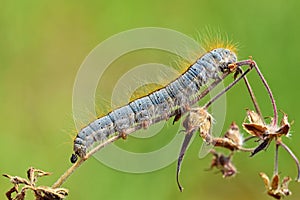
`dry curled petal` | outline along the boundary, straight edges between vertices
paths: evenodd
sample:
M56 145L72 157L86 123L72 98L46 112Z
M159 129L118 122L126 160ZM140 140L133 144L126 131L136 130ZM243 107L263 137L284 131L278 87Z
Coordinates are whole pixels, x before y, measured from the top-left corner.
M279 137L283 135L287 136L288 137L290 136L289 132L290 128L290 123L288 121L288 115L285 113L283 113L283 117L280 124L281 126L276 132L276 133Z
M68 194L68 190L63 188L56 188L54 189L49 187L41 186L34 189L35 195L37 199L47 199L60 200L65 198Z
M32 185L33 185L37 182L37 178L40 177L47 176L51 174L50 172L45 172L39 169L36 169L32 167L30 167L27 171L27 177L31 184Z
M251 153L250 157L254 156L254 155L263 150L267 149L271 141L269 138L265 138L262 143L259 144Z
M268 127L264 125L252 123L243 123L243 128L250 134L257 137L262 139L264 136L266 132L267 134L268 128Z
M248 133L261 139L263 139L264 135L266 134L268 130L268 126L266 125L265 124L262 118L255 112L251 110L247 109L247 118L249 123L243 123L243 127Z
M249 109L246 109L247 114L247 118L250 123L260 124L264 124L264 121L263 120L256 112Z
M226 132L224 137L229 139L234 142L237 146L242 146L243 144L243 139L240 133L238 125L234 122L232 122L229 129L226 131L228 132Z

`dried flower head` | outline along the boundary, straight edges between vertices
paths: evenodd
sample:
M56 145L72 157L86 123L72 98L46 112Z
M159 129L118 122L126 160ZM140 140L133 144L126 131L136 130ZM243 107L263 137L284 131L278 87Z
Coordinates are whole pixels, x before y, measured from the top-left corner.
M230 126L230 127L225 134L224 137L229 139L233 142L238 146L241 147L243 144L243 138L240 132L238 125L233 121Z
M213 154L213 159L212 161L209 169L213 169L215 167L220 170L224 178L230 177L235 175L237 171L235 167L232 162L232 154L228 155L230 156L225 156L224 154L218 153L214 150L209 151Z
M259 152L266 149L272 141L275 141L276 146L275 153L275 164L274 169L275 167L274 174L278 176L278 149L280 146L282 147L288 152L295 162L297 167L297 172L298 174L296 180L299 181L300 179L300 167L299 160L289 148L282 140L283 135L284 136L289 137L290 125L287 114L283 113L283 117L278 128L277 123L276 125L272 119L273 124L265 124L262 118L259 119L258 115L253 111L248 110L247 113L249 123L243 123L243 126L246 131L253 136L258 138L258 140L262 142L255 148L251 154L251 156L253 156Z
M4 177L9 178L11 183L13 183L14 186L6 193L7 198L10 200L23 200L25 199L26 191L31 189L34 193L36 200L61 200L65 198L68 194L68 190L63 188L53 188L45 186L35 186L38 177L41 177L50 175L52 173L41 171L43 170L36 169L32 167L31 166L27 172L27 176L28 180L17 176L11 176L7 174L3 174ZM24 185L21 190L22 191L19 191L19 187L20 183ZM15 197L11 197L13 193L17 193Z
M232 122L229 128L225 134L224 137L213 137L212 140L211 144L212 144L216 147L220 147L228 149L231 151L235 151L237 150L245 152L249 152L253 150L251 147L251 149L245 148L243 146L244 142L242 134L240 133L238 125L234 122Z
M291 195L293 193L288 189L288 185L291 180L291 178L289 177L284 177L284 178L281 184L280 183L280 179L278 174L275 174L272 179L272 181L269 180L268 176L264 173L261 172L260 175L263 180L268 194L276 199L282 199L283 197Z
M261 142L255 149L252 153L251 156L255 156L254 155L262 150L266 149L272 140L278 140L283 136L289 136L290 125L286 114L284 114L283 118L279 127L272 125L265 124L264 120L256 113L254 111L248 110L247 111L247 116L249 123L243 123L243 126L246 131L253 136L257 137Z
M211 115L209 114L205 108L200 107L196 107L191 109L188 115L183 122L183 126L185 129L186 134L188 134L198 130L200 131L200 136L206 141L204 142L210 143L211 141L211 128L213 119Z

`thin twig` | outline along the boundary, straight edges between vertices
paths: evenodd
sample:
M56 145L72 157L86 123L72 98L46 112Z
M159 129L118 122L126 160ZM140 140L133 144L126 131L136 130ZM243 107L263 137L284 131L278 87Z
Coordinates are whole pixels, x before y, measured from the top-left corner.
M201 100L204 96L205 96L213 89L222 81L231 73L229 72L227 72L223 74L222 77L216 80L208 87L202 92L200 92L202 93L193 100L191 104L194 104Z
M98 151L105 146L117 140L122 137L119 135L112 137L103 143L100 144L94 148L83 158L82 158L71 166L52 186L52 188L56 188L60 187L73 172L79 167L90 157L96 152Z
M230 89L238 82L243 78L250 72L251 68L248 68L243 74L236 79L229 85L223 90L214 97L207 103L205 104L204 109L206 109L215 101L220 97L226 92Z
M223 138L215 137L217 138L212 138L211 144L215 147L220 147L228 149L233 152L233 151L238 150L244 152L254 152L252 151L256 148L245 148L241 146L236 144L236 143L231 140L227 138Z
M263 117L259 106L257 102L256 98L249 82L246 76L244 77L244 81L248 90L249 93L254 106L257 114L258 114L263 121L265 123L263 119Z
M256 149L254 148L248 148L240 147L237 149L243 152L252 152Z
M256 139L258 137L256 136L250 136L246 138L243 140L243 143L245 143L252 139Z
M270 88L266 80L261 72L258 67L258 66L255 61L252 60L252 65L256 70L266 89L268 93L272 104L274 116L273 121L273 125L276 126L277 124L278 118L278 114L276 105L274 97Z
M299 182L300 182L300 166L299 161L295 155L290 148L286 145L280 140L281 141L277 141L277 143L285 149L291 156L295 162L297 167L297 176L296 181Z
M278 159L279 151L278 153L279 148L279 144L276 142L275 156L275 160L274 163L275 161L274 166L274 175L277 175L278 173Z

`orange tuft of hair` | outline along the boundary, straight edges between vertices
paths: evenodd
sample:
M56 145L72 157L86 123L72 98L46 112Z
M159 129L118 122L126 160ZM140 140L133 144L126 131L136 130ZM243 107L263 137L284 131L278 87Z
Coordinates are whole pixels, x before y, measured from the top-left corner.
M199 33L198 39L201 45L207 52L217 48L225 48L230 50L237 54L238 48L238 44L233 42L234 41L230 40L227 34L221 33L222 32L218 30L214 30L211 28L206 28L204 32Z

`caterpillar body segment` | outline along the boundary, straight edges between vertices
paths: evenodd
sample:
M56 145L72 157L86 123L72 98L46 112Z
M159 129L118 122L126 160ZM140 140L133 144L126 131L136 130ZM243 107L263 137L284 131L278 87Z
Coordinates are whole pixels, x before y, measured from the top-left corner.
M147 128L151 123L152 125L152 118L155 114L155 107L149 96L145 96L134 101L129 104L135 114L135 118L136 122L141 123L141 124L143 128Z

